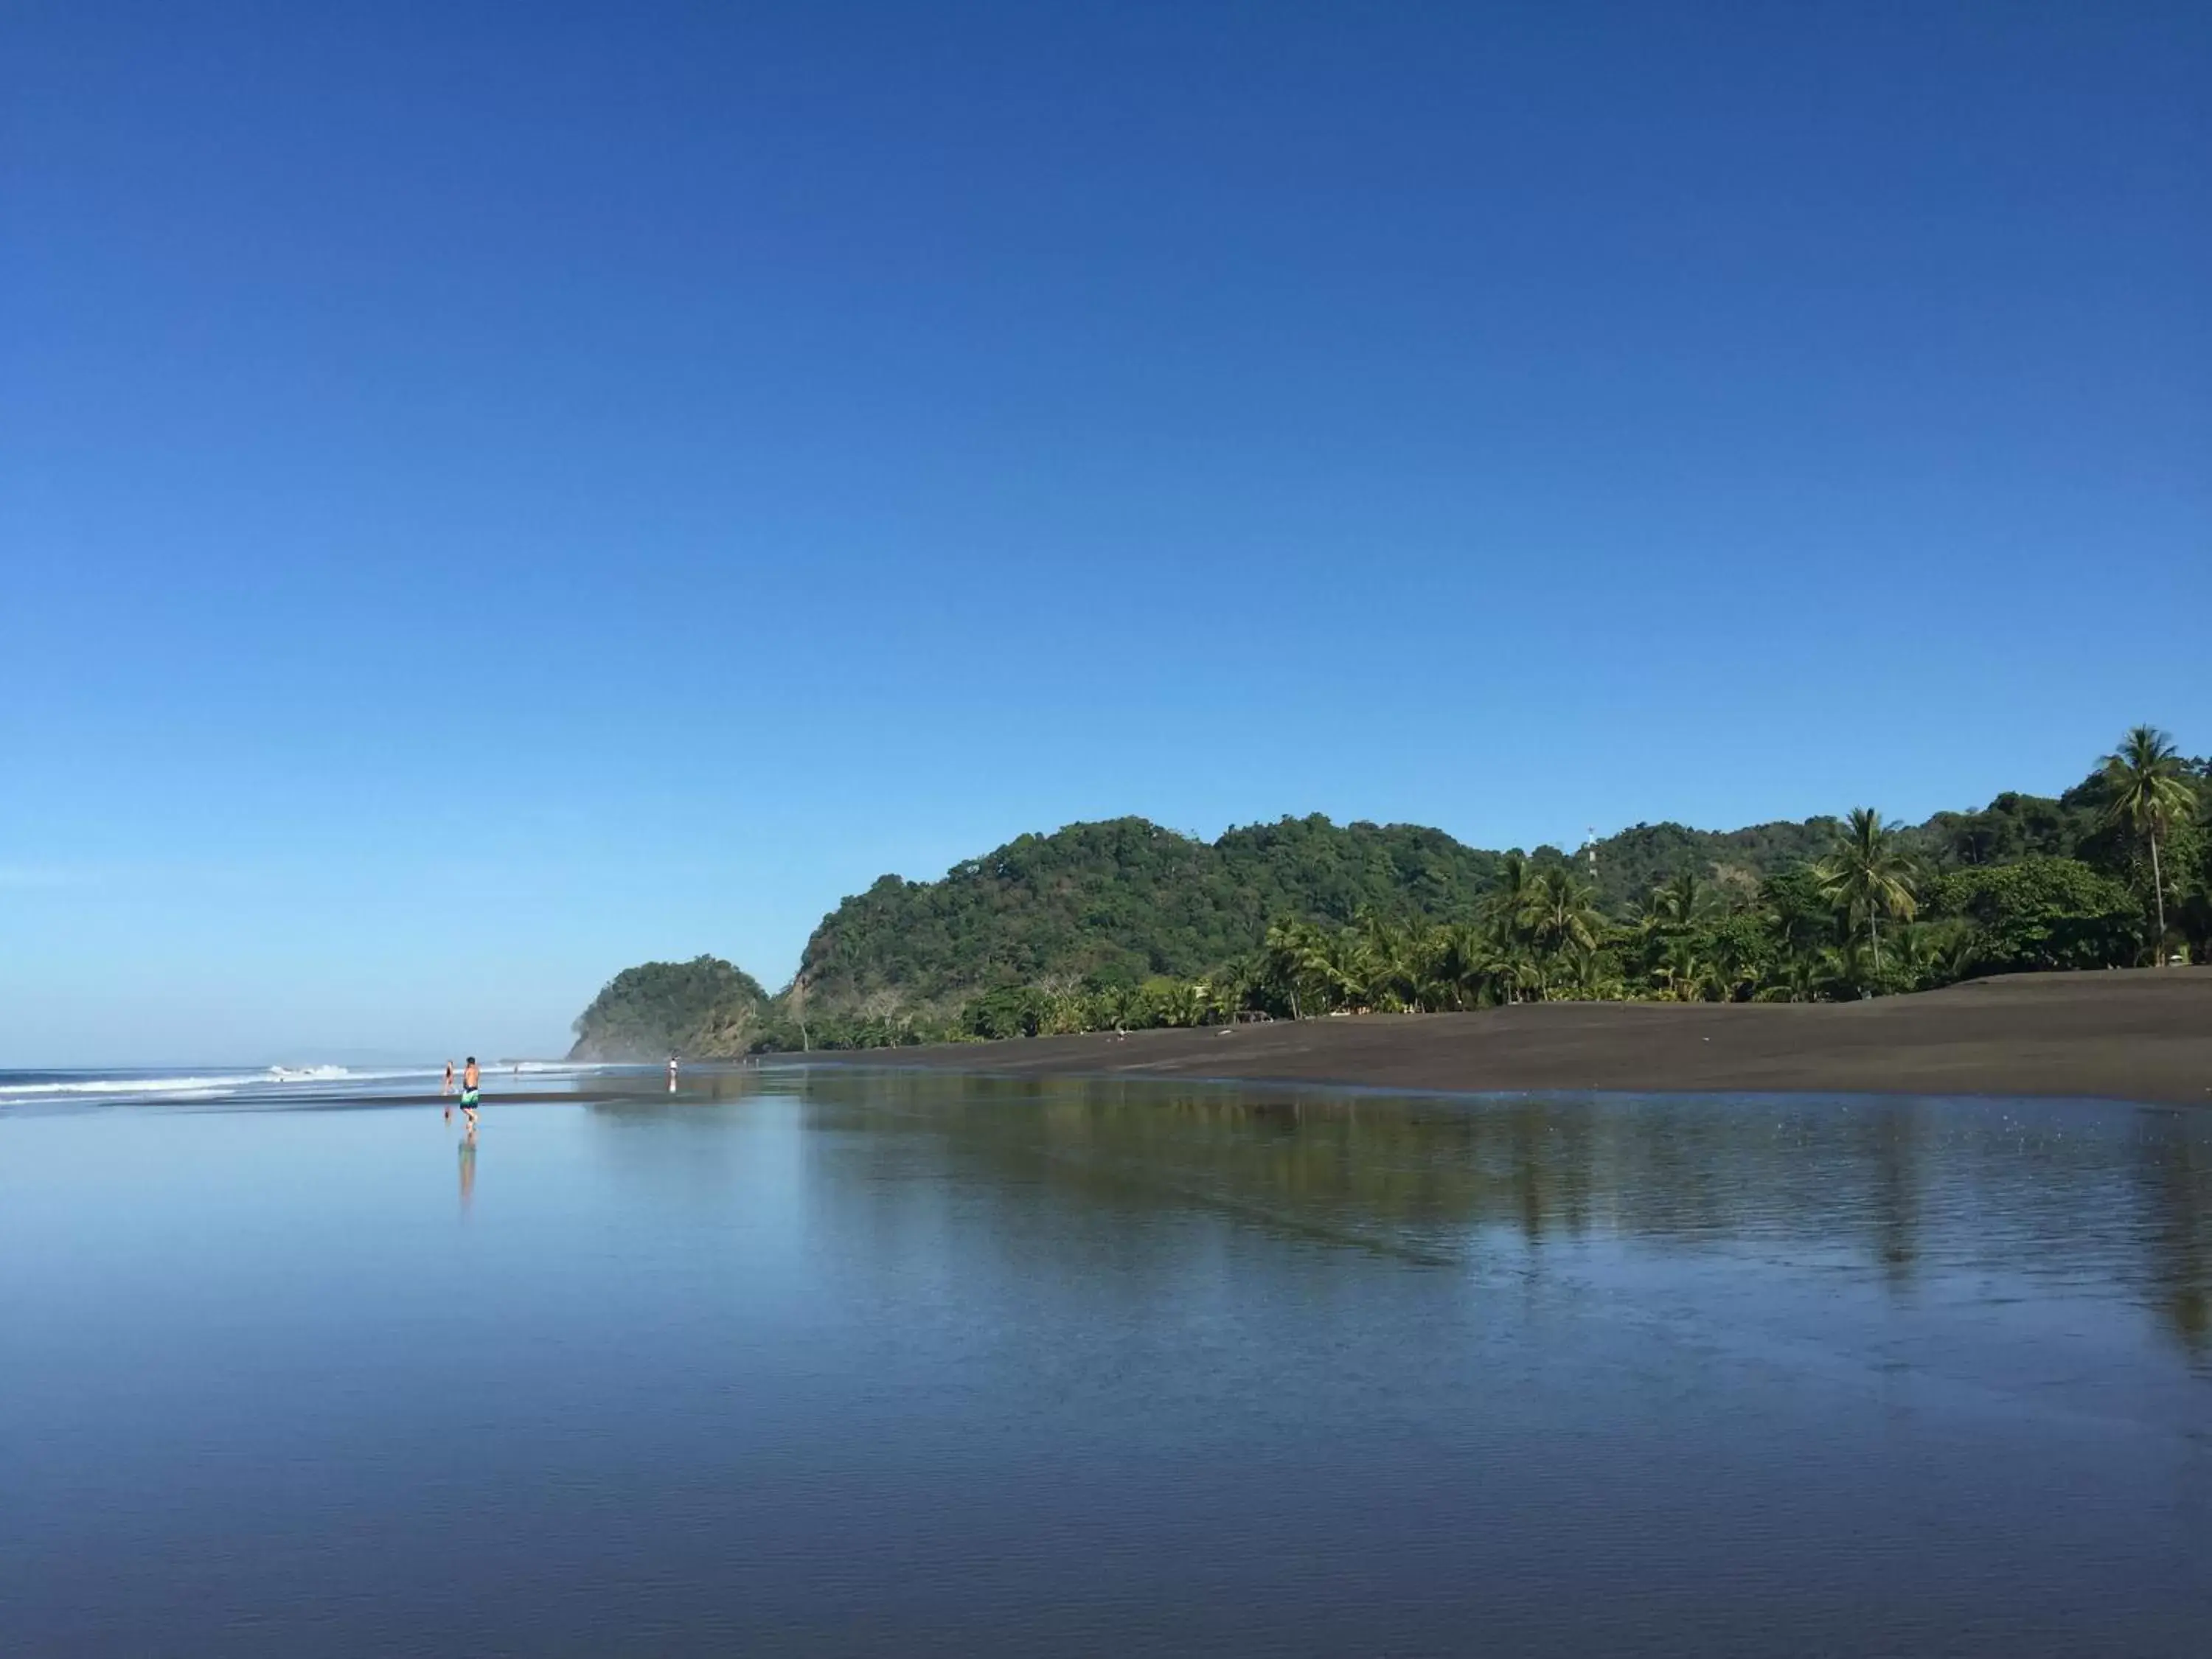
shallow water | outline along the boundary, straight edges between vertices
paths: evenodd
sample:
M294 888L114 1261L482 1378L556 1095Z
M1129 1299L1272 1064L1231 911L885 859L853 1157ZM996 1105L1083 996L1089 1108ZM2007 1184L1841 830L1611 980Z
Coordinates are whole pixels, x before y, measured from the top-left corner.
M673 1102L648 1077L585 1079L577 1103L490 1107L473 1147L433 1108L380 1108L362 1091L0 1114L0 1652L477 1653L2203 1653L2212 1590L2212 1115L2073 1103L1790 1099L1431 1099L860 1073L693 1077Z

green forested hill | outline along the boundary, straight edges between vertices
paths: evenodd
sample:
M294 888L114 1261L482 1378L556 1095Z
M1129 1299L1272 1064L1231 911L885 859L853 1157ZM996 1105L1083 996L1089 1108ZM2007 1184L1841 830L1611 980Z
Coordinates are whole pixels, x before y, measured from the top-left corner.
M1498 855L1468 848L1439 830L1405 825L1335 824L1319 816L1235 830L1208 844L1133 817L1068 826L1049 836L1027 835L928 884L887 876L826 916L805 947L800 974L817 1007L886 1012L891 1006L933 1006L990 985L1054 979L1133 984L1152 975L1194 975L1253 948L1271 919L1286 914L1342 923L1367 908L1441 917L1469 912L1494 875Z
M684 963L651 963L625 969L607 984L574 1024L577 1040L569 1057L581 1060L644 1060L674 1054L728 1054L747 1052L769 1014L769 999L751 975L716 957L703 956Z
M1285 916L1342 926L1366 911L1437 921L1467 920L1494 883L1504 854L1468 848L1440 830L1413 825L1336 824L1318 815L1233 829L1209 844L1134 818L1071 825L1048 836L1028 835L929 884L887 876L829 915L807 944L800 972L820 1011L930 1007L994 985L1059 981L1133 984L1150 975L1199 975L1254 949L1270 922ZM1686 870L1747 896L1764 877L1815 857L1836 830L1832 818L1709 833L1672 823L1637 825L1574 855L1595 881L1601 905L1622 914L1662 882ZM1568 856L1547 847L1532 855L1540 866Z
M829 913L807 943L793 985L775 1000L730 964L713 958L629 969L610 983L576 1024L579 1057L639 1057L1061 1028L1065 1022L1186 1022L1255 1008L1472 1006L1468 1000L1529 995L1852 996L1945 981L1966 973L2149 960L2162 921L2169 950L2212 951L2212 765L2167 753L2172 790L2159 884L2150 883L2146 833L2111 812L2112 779L2104 769L2057 798L2006 793L1979 811L1941 813L1916 826L1874 823L1875 843L1904 875L1874 900L1879 918L1830 875L1846 826L1831 817L1707 832L1670 823L1640 824L1571 853L1542 847L1525 857L1473 848L1434 829L1303 817L1232 829L1209 843L1132 817L1024 836L931 882L886 876Z
M1644 899L1656 886L1687 870L1723 890L1747 895L1765 877L1819 856L1836 831L1836 819L1819 817L1799 823L1783 821L1727 832L1698 831L1676 823L1639 824L1594 843L1587 863L1602 908L1620 915Z

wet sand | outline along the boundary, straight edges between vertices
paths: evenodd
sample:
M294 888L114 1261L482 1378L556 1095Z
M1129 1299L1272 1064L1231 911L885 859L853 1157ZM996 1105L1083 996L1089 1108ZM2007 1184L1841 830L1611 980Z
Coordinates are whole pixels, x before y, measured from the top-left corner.
M2069 1097L2212 1105L2212 967L2001 976L1913 995L1838 1005L1537 1004L1463 1014L1341 1018L1240 1026L1053 1037L810 1057L815 1061L1039 1075L1153 1076L1450 1091L1796 1091Z

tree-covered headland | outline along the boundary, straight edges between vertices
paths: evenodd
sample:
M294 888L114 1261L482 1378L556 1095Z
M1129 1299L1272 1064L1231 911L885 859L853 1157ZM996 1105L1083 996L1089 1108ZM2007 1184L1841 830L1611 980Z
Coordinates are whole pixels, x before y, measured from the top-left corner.
M1905 826L1871 810L1722 833L1643 824L1576 851L1483 852L1432 829L1305 818L1232 829L1211 843L1132 817L1025 836L925 884L887 875L823 919L789 987L772 999L748 975L714 957L631 968L615 977L575 1024L578 1058L710 1056L1365 1012L1454 1011L1534 1000L1841 1000L1935 987L1987 974L2212 960L2212 760L2184 758L2163 732L2136 727L2081 781L2057 797L2003 793L1986 806Z
M671 1054L736 1056L763 1047L775 1027L772 1000L755 979L723 960L704 956L685 963L650 963L624 969L605 987L586 1012L574 1024L577 1040L571 1057L580 1060L638 1060Z

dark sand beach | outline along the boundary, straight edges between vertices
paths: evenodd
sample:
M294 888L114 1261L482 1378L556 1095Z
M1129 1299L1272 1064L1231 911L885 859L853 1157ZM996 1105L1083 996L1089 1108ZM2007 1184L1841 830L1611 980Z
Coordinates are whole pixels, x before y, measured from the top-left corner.
M1838 1005L1534 1004L1465 1014L1341 1018L1240 1026L1064 1036L810 1057L812 1060L1025 1074L1157 1076L1448 1091L1796 1091L2069 1097L2212 1105L2212 967L2014 975L1967 982L1934 992Z

